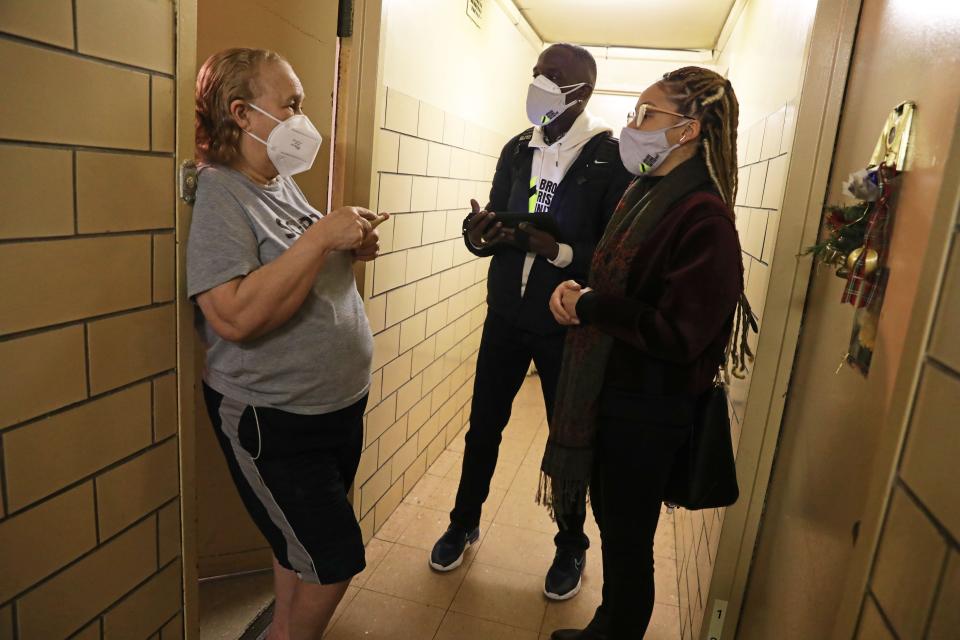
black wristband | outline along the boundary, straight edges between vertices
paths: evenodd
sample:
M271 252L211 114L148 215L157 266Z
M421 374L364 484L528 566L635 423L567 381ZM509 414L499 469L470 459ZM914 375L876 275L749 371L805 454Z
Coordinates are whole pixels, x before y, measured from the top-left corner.
M471 212L471 213L467 215L464 219L462 223L462 234L464 238L468 238L468 224L471 219L475 214Z

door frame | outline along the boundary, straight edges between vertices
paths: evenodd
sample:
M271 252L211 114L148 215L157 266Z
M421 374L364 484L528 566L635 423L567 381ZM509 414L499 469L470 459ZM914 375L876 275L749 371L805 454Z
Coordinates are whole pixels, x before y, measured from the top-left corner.
M186 282L186 244L193 207L178 196L176 203L175 241L176 245L176 327L179 462L183 607L185 638L199 638L199 596L197 544L198 536L196 476L195 387L197 383L195 373L196 338L192 305L187 297ZM175 0L176 40L175 120L176 132L176 149L175 154L178 177L180 164L194 158L194 81L196 74L197 28L197 0Z
M741 489L741 500L726 509L709 594L705 603L700 638L736 637L762 519L783 417L786 394L790 384L813 264L811 258L797 259L804 247L815 243L819 233L823 209L862 0L821 0L818 4L810 38L802 86L798 101L797 121L784 193L781 220L771 265L763 325L756 351L756 363L746 404L742 433L737 455L738 478ZM723 619L721 635L709 636L712 617L719 613Z

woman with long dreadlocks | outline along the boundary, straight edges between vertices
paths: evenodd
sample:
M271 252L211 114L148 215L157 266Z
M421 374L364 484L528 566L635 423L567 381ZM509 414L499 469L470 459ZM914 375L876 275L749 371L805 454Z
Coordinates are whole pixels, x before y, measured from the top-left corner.
M670 73L644 91L620 138L621 156L627 169L639 176L627 190L594 255L589 283L564 282L554 292L549 306L560 324L570 325L548 444L542 465L543 477L539 499L558 515L581 506L588 488L602 539L604 584L602 603L586 630L555 630L552 640L619 640L643 638L654 606L653 542L667 480L676 455L689 436L697 401L711 386L726 357L742 363L745 340L730 333L743 289L741 253L732 210L737 187L736 140L739 107L730 82L713 71L687 66Z

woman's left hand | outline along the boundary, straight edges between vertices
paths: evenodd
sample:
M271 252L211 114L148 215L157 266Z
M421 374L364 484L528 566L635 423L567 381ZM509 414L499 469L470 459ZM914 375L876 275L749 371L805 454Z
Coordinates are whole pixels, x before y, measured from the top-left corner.
M580 324L575 312L575 308L576 301L573 302L574 308L574 314L568 313L568 306L565 301L569 295L577 294L578 300L581 287L578 283L572 280L568 280L558 285L550 299L549 306L552 313L557 322L564 326L568 326Z
M561 298L561 302L563 310L570 319L572 324L579 325L580 321L576 309L577 303L583 294L590 290L589 288L565 288L562 293Z
M379 235L375 228L365 235L362 245L353 251L355 259L359 261L368 262L372 261L378 257L380 248L379 245Z
M379 253L379 236L376 227L391 217L389 213L372 214L372 212L367 212L371 215L363 215L371 224L372 229L365 236L361 246L354 250L354 256L356 260L366 262L372 261L378 257Z

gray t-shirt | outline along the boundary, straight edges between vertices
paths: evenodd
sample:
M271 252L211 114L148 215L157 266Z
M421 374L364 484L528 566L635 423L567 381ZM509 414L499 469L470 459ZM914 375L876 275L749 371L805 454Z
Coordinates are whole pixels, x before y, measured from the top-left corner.
M205 382L227 397L256 406L268 406L299 414L325 414L352 405L368 393L373 346L372 334L354 278L352 255L348 252L330 252L312 289L299 310L283 326L255 340L239 344L220 339L197 309L198 327L207 346ZM258 186L241 173L222 166L207 166L201 170L187 249L187 279L190 298L240 276L244 276L281 256L322 214L309 204L292 178L282 176L266 187Z

